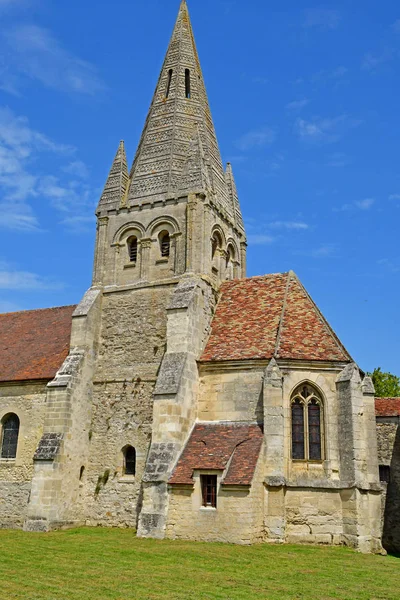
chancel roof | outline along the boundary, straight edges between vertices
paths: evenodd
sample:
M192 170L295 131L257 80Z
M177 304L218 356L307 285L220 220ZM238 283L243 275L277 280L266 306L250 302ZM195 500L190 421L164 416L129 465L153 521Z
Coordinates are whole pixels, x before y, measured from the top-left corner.
M201 358L202 362L276 358L300 360L350 362L351 358L294 273L290 272L225 282L221 287L221 294L212 323L211 335Z
M400 397L387 397L383 398L375 398L376 416L379 417L400 417Z
M222 424L216 423L196 424L190 437L169 480L170 484L190 485L194 483L193 476L193 470L215 470L226 471L223 476L222 485L251 485L263 439L263 433L260 427L255 424L231 423Z
M5 382L49 379L53 379L69 352L72 316L76 306L64 306L55 308L0 314L0 381Z

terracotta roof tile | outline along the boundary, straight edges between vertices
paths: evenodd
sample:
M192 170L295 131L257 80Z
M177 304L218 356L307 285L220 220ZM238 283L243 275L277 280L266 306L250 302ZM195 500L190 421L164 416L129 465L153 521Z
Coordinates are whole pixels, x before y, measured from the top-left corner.
M197 424L194 429L185 447L169 481L170 484L193 484L193 470L197 469L206 470L225 470L229 462L229 466L222 483L224 485L250 485L252 481L263 439L262 429L257 425L230 423L228 424Z
M351 358L293 272L282 274L275 274L226 282L221 287L221 295L212 324L211 335L201 358L203 362L214 361L257 359L269 359L273 357L289 359L349 362Z
M45 379L52 379L64 361L69 351L72 313L77 306L67 306L54 308L3 314L0 314L0 382Z
M375 401L376 412L376 416L381 417L385 417L400 416L400 397L396 397L394 398L376 398Z

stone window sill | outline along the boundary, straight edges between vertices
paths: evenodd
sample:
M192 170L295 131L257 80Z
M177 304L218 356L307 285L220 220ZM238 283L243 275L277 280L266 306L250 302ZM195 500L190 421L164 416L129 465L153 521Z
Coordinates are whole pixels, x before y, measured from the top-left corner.
M303 464L315 466L319 466L323 467L325 462L324 460L320 460L316 461L317 460L299 459L292 459L292 463L295 464Z
M128 475L124 475L119 478L118 483L129 483L131 484L136 482L136 477L132 475L133 476Z
M124 269L126 269L135 268L136 266L136 262L132 262L130 263L129 263L125 265L124 264Z
M157 265L162 264L167 264L169 262L169 258L162 258L155 261L156 266Z
M16 465L16 459L12 459L0 458L0 465L5 465L12 466Z
M201 506L200 509L200 511L209 512L216 512L217 509L215 507L207 506Z

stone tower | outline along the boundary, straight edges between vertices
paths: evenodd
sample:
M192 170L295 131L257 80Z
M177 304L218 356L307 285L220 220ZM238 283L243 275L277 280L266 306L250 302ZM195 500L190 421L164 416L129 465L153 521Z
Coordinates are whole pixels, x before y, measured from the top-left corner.
M167 482L173 465L195 421L198 380L197 363L208 336L220 281L245 276L246 244L243 222L231 166L223 168L186 3L182 0L177 20L130 173L128 169L124 143L120 143L97 208L97 231L93 283L73 315L70 355L49 386L49 398L43 436L35 457L32 491L25 528L36 530L72 523L139 526L139 534L163 536L168 501ZM127 448L135 449L136 476L127 475L124 467Z

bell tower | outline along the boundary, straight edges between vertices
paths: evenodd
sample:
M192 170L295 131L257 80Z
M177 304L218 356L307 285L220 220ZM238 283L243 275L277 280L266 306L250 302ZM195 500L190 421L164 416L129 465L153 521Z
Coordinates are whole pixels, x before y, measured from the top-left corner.
M223 280L245 276L246 239L239 202L231 166L223 167L191 25L187 5L183 0L130 173L128 171L124 142L120 144L97 209L98 227L94 275L94 286L122 286L140 282L152 282L176 278L188 273L202 275L217 285Z

